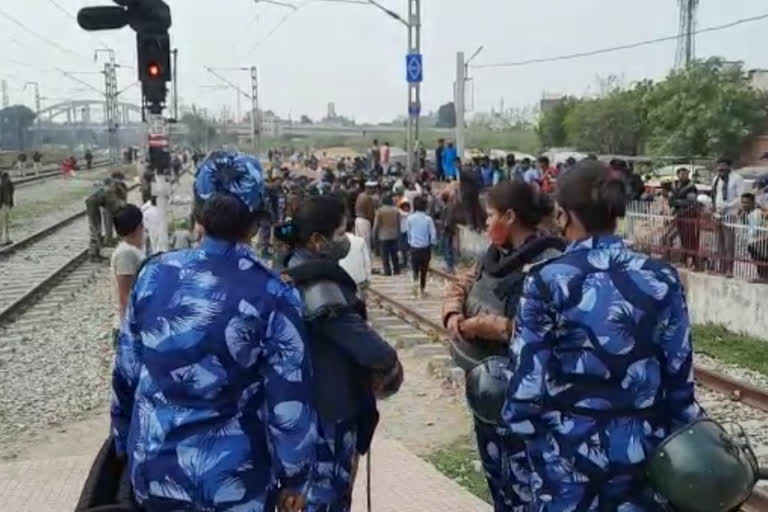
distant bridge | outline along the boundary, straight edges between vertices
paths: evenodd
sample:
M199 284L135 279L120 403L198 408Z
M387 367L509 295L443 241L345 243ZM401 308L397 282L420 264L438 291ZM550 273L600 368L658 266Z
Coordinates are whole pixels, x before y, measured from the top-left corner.
M53 120L60 120L61 116L66 116L66 124L76 123L87 124L92 123L92 110L96 110L100 111L102 120L104 119L104 112L106 108L106 104L104 100L74 100L66 102L62 102L45 108L36 113L41 121L55 122ZM131 103L119 102L118 106L119 115L118 124L125 125L133 121L140 122L142 110L141 107ZM135 119L132 119L131 113L136 114Z

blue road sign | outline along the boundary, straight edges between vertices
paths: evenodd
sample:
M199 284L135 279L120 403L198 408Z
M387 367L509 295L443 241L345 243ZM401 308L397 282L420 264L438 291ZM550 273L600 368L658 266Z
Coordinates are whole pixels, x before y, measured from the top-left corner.
M423 78L423 60L421 54L406 54L406 77L408 83L421 83Z
M421 111L421 107L420 103L415 103L415 102L409 104L409 115L414 116L419 116Z

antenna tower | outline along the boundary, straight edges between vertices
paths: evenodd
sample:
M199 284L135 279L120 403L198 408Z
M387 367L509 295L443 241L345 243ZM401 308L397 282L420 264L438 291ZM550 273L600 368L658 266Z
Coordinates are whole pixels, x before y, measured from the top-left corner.
M699 0L678 0L679 8L679 22L678 41L675 59L675 68L683 68L688 67L695 58L695 33L697 29L697 14L699 6Z

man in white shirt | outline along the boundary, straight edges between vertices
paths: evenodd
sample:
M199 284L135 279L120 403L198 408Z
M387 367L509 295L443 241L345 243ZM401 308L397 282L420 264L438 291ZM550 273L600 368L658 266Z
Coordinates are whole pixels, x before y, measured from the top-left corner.
M153 255L162 252L168 251L167 228L163 231L162 226L164 221L161 211L158 207L156 198L152 196L152 199L143 205L141 209L143 216L143 224L148 236L149 242L147 249L147 255ZM162 240L165 235L165 242Z
M132 286L144 259L144 253L143 249L144 237L143 215L137 206L129 204L120 208L114 215L114 226L120 240L111 257L111 271L113 288L114 316L112 338L115 346L121 323L127 306Z
M371 278L371 260L368 246L363 238L348 232L347 236L350 242L350 249L346 257L340 260L339 264L350 276L358 286L359 292L363 291L367 288Z
M156 173L155 180L152 185L152 196L156 198L156 205L162 220L157 224L156 228L158 231L158 241L160 245L154 245L155 241L153 239L153 250L156 252L167 252L169 248L168 219L170 200L172 193L171 185L167 179L166 175L162 173Z
M732 277L733 273L735 253L735 232L733 227L728 225L735 222L741 205L741 197L745 190L745 185L743 177L732 171L732 161L727 158L719 158L717 166L718 176L713 180L712 193L714 211L719 219L717 226L717 235L719 259L719 271L727 277Z

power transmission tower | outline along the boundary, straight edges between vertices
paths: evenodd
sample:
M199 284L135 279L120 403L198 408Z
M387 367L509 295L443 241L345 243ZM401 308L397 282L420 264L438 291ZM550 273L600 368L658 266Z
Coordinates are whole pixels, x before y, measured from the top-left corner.
M112 163L117 163L120 158L119 152L120 152L118 135L119 121L119 109L117 83L116 68L116 63L112 54L110 61L105 64L105 97L106 101L105 108L105 118L108 134L110 159Z
M699 0L678 0L679 8L679 22L678 41L675 59L675 68L683 68L688 67L695 58L695 33L697 29L697 15L699 4Z
M3 108L7 108L9 106L10 102L8 94L8 87L7 82L6 80L2 80L1 84L2 92L2 106Z

